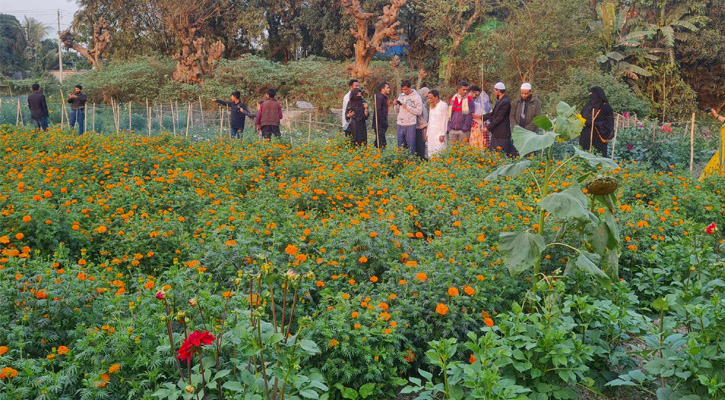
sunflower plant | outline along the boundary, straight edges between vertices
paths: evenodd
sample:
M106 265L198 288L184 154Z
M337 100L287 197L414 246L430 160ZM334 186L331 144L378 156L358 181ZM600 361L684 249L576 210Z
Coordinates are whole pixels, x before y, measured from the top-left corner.
M579 136L584 126L584 119L576 113L575 108L561 101L557 106L557 116L553 119L543 115L535 118L534 122L543 132L535 133L516 125L511 135L514 145L521 155L538 154L498 168L484 180L490 182L500 178L513 177L529 174L538 190L537 207L538 223L531 229L500 233L498 250L505 265L511 274L517 274L533 268L532 293L536 293L542 259L546 250L555 246L560 247L573 254L567 264L566 273L579 270L598 278L607 285L618 276L618 263L619 231L613 214L615 197L616 181L604 176L598 176L586 186L594 189L594 193L582 187L582 182L589 180L603 169L616 169L620 166L610 159L597 156L574 147L573 154L561 160L554 159L553 147L556 142L568 142ZM575 160L584 160L589 170L580 176L579 180L570 184L567 189L560 192L553 191L552 183L558 175L565 173ZM576 245L562 241L568 229L580 229L583 238ZM597 200L607 207L604 213L595 214L594 210ZM547 233L547 222L559 220L559 226ZM543 165L543 176L537 172L538 165ZM536 158L540 158L540 164L535 163ZM591 199L587 199L587 193L591 194Z

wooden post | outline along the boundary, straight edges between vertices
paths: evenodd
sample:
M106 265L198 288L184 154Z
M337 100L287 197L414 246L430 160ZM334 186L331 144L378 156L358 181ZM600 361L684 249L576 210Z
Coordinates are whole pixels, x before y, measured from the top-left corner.
M311 112L308 116L308 144L310 143L311 139L311 134L312 118L312 114Z
M201 115L202 128L203 130L205 126L204 119L203 109L202 100L201 96L199 96L200 111Z
M690 170L691 174L693 172L694 156L694 136L695 118L695 114L693 111L691 120L690 139Z
M176 120L176 124L178 127L180 132L181 130L180 120L179 113L178 102L174 102L174 113Z
M163 131L163 103L159 103L158 105L158 109L157 114L159 121L159 133L162 133Z
M220 120L219 131L220 139L224 138L223 137L223 122L224 116L223 111L220 107L219 109L219 113L220 115L219 122Z
M618 131L619 119L620 115L616 114L613 140L612 149L611 159L613 160L616 147L616 143Z
M151 109L149 105L148 99L146 99L147 118L148 134L149 138L151 135L151 124L152 126L151 119L152 121Z
M95 127L95 103L92 103L92 130L94 133L96 132Z
M656 130L657 126L657 122L656 119L653 123L652 143L654 146L655 142Z
M172 120L173 134L176 135L176 121L174 109L174 106L172 102L170 102L170 107L172 116Z
M226 107L227 121L227 129L230 135L230 139L232 138L231 135L231 113L231 109L229 106L227 109ZM243 136L243 131L242 134Z
M194 124L193 109L193 103L189 102L188 103L188 110L189 114L191 114L190 120L191 124L191 128L194 128Z
M19 120L20 106L20 101L21 100L17 99L16 120L16 124L14 125L18 126L19 124L20 118Z
M188 103L187 109L186 128L185 133L185 137L189 138L188 137L190 122L191 113L190 112L190 103Z
M286 108L286 112L288 120L287 124L288 126L288 131L291 135L291 117L289 113L289 108L288 101L289 100L285 99Z

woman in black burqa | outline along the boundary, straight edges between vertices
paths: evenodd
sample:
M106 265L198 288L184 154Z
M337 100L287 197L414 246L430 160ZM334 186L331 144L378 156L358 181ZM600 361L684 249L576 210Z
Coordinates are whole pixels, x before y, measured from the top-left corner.
M612 139L614 131L614 114L604 91L601 87L595 86L589 90L589 103L581 110L581 115L586 121L579 140L580 146L585 150L590 150L592 146L600 152L604 157L608 157L608 141Z
M352 90L348 104L345 113L346 117L349 122L349 126L348 130L351 132L353 145L367 145L367 132L366 121L368 117L368 104L363 99L361 90L358 87Z

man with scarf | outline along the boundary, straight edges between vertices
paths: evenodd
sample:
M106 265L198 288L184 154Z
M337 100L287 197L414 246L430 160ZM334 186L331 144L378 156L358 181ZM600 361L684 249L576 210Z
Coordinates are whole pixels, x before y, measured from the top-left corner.
M489 121L488 129L491 133L490 149L495 150L499 148L513 158L517 153L511 139L511 132L510 119L511 103L506 93L506 86L501 82L497 82L494 87L494 94L497 99L492 112L483 116L483 121Z
M352 144L363 146L367 145L367 138L366 121L369 115L368 108L368 104L363 100L361 89L359 88L353 88L345 111L346 122L348 123L348 130L352 136Z
M230 134L232 138L238 138L242 139L242 135L244 130L246 117L254 118L255 114L251 113L240 99L241 95L239 91L234 91L230 97L230 102L214 99L212 101L227 107L230 111Z
M579 140L580 146L585 150L591 150L592 145L597 150L602 153L603 157L608 157L608 141L612 139L614 130L614 115L612 107L609 105L608 100L604 91L601 87L595 86L589 90L589 103L581 110L581 115L585 120L585 125L581 133Z
M472 113L475 109L474 99L467 95L469 83L463 80L458 82L457 93L451 99L449 105L449 117L448 134L450 143L468 141L473 121L473 115Z

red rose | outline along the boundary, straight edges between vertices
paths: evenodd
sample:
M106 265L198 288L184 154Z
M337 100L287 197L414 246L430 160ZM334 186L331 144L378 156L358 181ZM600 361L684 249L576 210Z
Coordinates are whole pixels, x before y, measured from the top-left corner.
M712 235L713 234L717 231L717 227L715 223L714 222L712 223L706 227L706 232L708 235Z
M182 344L180 348L177 352L178 353L177 358L181 360L190 361L191 357L195 354L202 345L210 345L215 339L214 335L209 334L209 331L202 332L198 331L193 331L189 336Z

